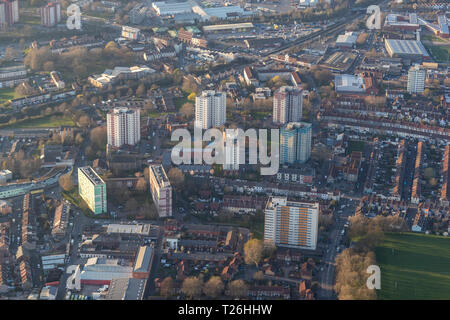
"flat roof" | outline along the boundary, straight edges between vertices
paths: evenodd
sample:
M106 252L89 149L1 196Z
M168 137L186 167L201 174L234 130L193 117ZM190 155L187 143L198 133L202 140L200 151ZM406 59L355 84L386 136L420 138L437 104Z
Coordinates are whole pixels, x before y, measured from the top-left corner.
M391 50L393 54L404 54L415 55L430 56L421 42L416 40L404 40L390 39L386 39L386 44Z
M150 165L150 169L157 180L159 185L166 185L170 184L170 182L162 165Z
M319 209L319 204L318 202L306 201L292 201L287 199L289 198L285 197L279 197L273 196L275 197L269 197L266 207L266 208L271 209L273 209L279 205L282 206L299 207L304 208L315 209Z
M247 22L247 23L227 24L220 24L216 25L204 26L203 29L205 31L209 31L228 30L244 28L254 28L254 27L253 23Z
M311 123L301 122L289 122L289 123L285 125L286 126L281 129L284 131L289 131L295 129L308 129L312 127L312 125Z
M337 43L355 44L358 36L358 34L353 32L349 32L342 35L339 35L336 42Z
M335 75L335 84L336 90L347 91L351 90L358 91L364 91L365 89L364 85L364 81L362 77L353 75L345 74Z
M105 183L95 171L89 166L85 166L87 167L80 167L79 170L81 170L84 174L94 185L98 185L105 184Z
M105 299L108 300L142 300L144 293L147 281L146 279L124 278L119 278L117 279L112 279Z
M152 256L153 258L154 251L153 247L147 246L141 246L139 249L134 266L133 271L136 272L149 272L150 268L151 268Z

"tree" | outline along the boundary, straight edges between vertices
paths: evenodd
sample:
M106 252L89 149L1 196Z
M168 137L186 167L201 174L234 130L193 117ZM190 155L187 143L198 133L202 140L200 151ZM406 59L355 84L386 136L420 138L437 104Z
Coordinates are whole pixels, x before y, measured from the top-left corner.
M366 104L371 105L369 106L381 107L385 106L386 102L386 97L384 96L366 96L365 99Z
M264 275L262 271L258 271L254 273L253 278L253 279L257 281L261 281L264 280Z
M78 132L75 138L75 144L80 145L82 144L84 140L82 135L79 133Z
M25 85L25 83L20 83L15 89L15 94L20 97L30 95L33 93L33 89L28 86Z
M145 96L146 90L145 86L142 82L141 85L140 83L136 90L136 95L140 97L141 97Z
M268 258L272 258L274 255L276 251L276 246L273 244L267 244L269 245L264 245L263 253L263 257Z
M103 127L97 127L91 130L90 135L90 139L93 145L97 150L102 149L104 148L107 142L107 133L106 126L101 126Z
M4 58L6 61L11 61L18 57L17 51L14 48L10 47L8 47L5 49Z
M322 86L324 85L328 85L333 78L333 74L328 70L324 70L316 69L313 74L314 80L317 81L318 85Z
M180 109L180 113L182 113L186 119L188 119L192 117L194 113L194 105L192 103L186 102L188 103L184 103Z
M182 90L189 93L193 93L198 92L199 89L195 80L192 76L189 76L184 78L182 86Z
M174 283L173 279L169 276L164 279L163 280L160 285L160 292L161 296L168 297L174 294Z
M202 292L202 282L199 278L195 277L187 277L183 282L181 290L187 297L191 299L200 296Z
M188 100L193 101L195 100L196 96L195 92L193 92L188 95Z
M229 295L235 298L241 298L248 297L248 287L244 281L242 280L235 280L231 282L228 287L228 291Z
M55 68L54 63L52 61L48 61L44 63L43 66L44 71L53 71Z
M73 189L74 187L74 183L71 174L67 173L69 174L61 175L58 180L58 181L61 188L65 191L69 191Z
M244 246L244 259L247 264L254 264L257 266L261 259L264 248L264 246L261 240L257 239L250 239Z
M336 280L335 289L340 300L371 300L376 299L376 295L375 290L371 290L366 286L366 282L368 275L366 271L368 266L376 264L375 255L372 251L366 252L358 252L353 249L344 249L341 254L336 257Z
M179 169L174 167L170 169L168 173L168 177L172 185L173 185L177 188L181 186L184 182L185 178L184 173Z
M144 192L147 191L147 182L144 177L140 177L137 182L136 186L136 190L140 192Z
M224 285L221 279L217 276L213 276L206 282L203 288L203 291L206 296L210 298L216 298L220 295L221 295L224 289Z
M267 82L267 86L273 88L271 89L276 89L286 85L286 82L279 76L275 76Z
M80 117L78 121L79 125L84 128L89 126L91 122L91 120L88 115L84 115Z
M116 49L118 48L116 43L113 41L111 41L107 43L105 47L105 49Z

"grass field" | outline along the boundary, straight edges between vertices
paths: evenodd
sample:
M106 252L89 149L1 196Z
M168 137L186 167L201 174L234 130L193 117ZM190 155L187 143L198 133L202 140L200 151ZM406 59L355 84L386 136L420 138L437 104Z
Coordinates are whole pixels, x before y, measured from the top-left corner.
M435 59L440 62L450 62L450 46L427 46L427 48L428 50Z
M184 104L189 102L192 103L194 102L187 99L188 95L189 94L185 93L184 97L177 98L174 100L175 106L178 112L183 105Z
M450 299L450 238L448 237L409 233L386 234L381 246L376 248L376 258L381 270L381 289L378 293L378 298L385 300L418 299Z
M38 16L26 15L22 15L21 13L20 18L20 23L35 25L40 25L41 23L41 18Z
M1 105L12 99L17 98L16 94L15 93L14 88L3 88L5 89L0 89L0 105Z
M64 199L65 199L75 206L81 209L85 215L89 217L93 217L94 215L93 214L86 203L80 196L78 192L78 188L74 187L72 190L68 191L62 191L62 195Z
M444 42L447 41L434 35L421 35L421 39L423 40L439 42Z
M76 126L75 122L71 118L60 115L50 115L34 119L30 119L6 126L2 127L3 128L15 129L30 128L46 128L50 127L71 126Z
M350 154L354 151L359 152L363 152L364 150L365 142L363 141L350 140L348 143L348 147L347 151L349 155Z

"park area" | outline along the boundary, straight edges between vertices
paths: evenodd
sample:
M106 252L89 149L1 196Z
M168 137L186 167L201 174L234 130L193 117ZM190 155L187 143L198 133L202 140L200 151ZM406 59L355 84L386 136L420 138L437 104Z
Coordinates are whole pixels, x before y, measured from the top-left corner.
M49 115L32 119L28 119L7 124L0 126L2 128L14 129L37 128L45 128L67 126L76 126L76 124L70 117L60 114L55 114L53 115Z
M0 106L4 105L7 102L12 99L18 98L19 96L15 93L14 88L4 88L0 89Z
M433 57L439 62L447 63L450 62L450 45L444 45L440 46L436 45L431 45L427 47Z
M387 300L418 299L450 299L450 237L410 233L386 233L381 245L375 249L376 259L381 270L381 290L377 292L378 299Z

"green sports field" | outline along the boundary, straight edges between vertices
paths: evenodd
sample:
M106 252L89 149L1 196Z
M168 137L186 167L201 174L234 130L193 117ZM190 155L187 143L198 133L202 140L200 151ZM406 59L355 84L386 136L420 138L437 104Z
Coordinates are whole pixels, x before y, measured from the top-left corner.
M441 46L433 45L435 46L430 45L426 47L428 48L434 58L439 62L450 62L450 46Z
M378 298L387 300L404 299L450 299L450 237L439 236L411 233L393 233L386 234L382 244L375 249L377 262L381 269L381 289L378 293Z

